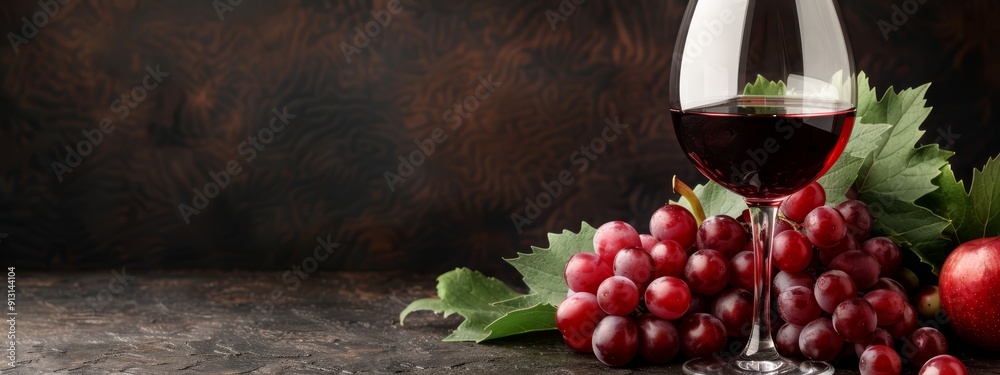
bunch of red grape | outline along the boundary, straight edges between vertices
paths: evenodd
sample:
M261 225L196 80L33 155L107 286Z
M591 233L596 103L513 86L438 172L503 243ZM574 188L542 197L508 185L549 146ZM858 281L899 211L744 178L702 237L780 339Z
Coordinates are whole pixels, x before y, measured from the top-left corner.
M728 339L737 351L751 332L755 255L749 229L749 212L738 219L724 215L709 217L699 226L690 211L680 205L666 205L655 212L650 221L651 234L640 234L629 224L617 220L602 225L594 235L594 252L577 253L568 261L564 276L571 292L557 310L556 322L568 347L580 352L592 352L604 365L621 366L630 363L637 354L650 363L670 362L680 352L691 359L719 354L726 350ZM965 374L964 365L948 354L946 338L935 328L917 326L918 310L908 303L908 293L920 286L914 273L901 267L902 253L898 245L886 237L870 238L872 215L865 203L851 199L833 207L825 206L826 191L816 182L790 197L781 207L772 245L772 265L776 268L772 286L774 345L783 356L831 362L858 355L862 374L899 374L904 360L935 374ZM920 307L930 316L936 313L937 306L932 303ZM895 340L900 340L901 356L897 353ZM929 296L930 288L919 293Z

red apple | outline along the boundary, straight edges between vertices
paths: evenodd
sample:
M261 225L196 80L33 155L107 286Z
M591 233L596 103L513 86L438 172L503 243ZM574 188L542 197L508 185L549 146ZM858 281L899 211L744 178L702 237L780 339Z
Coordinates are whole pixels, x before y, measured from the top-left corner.
M1000 236L973 240L958 246L947 258L941 271L939 280L941 307L950 314L951 323L955 331L964 341L984 350L1000 352L1000 302L1000 264Z

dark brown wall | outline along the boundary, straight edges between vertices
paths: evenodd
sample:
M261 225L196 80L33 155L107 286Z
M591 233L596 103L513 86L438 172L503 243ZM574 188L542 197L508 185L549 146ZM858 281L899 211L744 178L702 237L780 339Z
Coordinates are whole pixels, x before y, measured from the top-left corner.
M500 260L531 244L544 245L546 232L614 219L630 219L642 228L650 212L669 198L669 180L674 173L692 181L701 179L678 150L665 108L669 61L684 1L613 2L586 0L553 29L544 12L559 10L560 1L401 1L402 8L363 49L345 59L341 42L352 43L355 29L372 20L371 12L386 9L387 1L245 1L219 16L211 1L72 1L65 5L25 44L0 46L0 228L3 257L22 267L71 268L129 264L150 267L288 267L314 251L317 235L342 245L321 267L332 269L444 269L465 264L498 275L511 275ZM880 86L904 87L934 81L929 102L934 106L925 140L956 150L960 176L999 150L995 131L1000 85L998 7L994 1L927 1L885 40L879 26L904 1L853 1L844 3L860 67ZM532 223L518 231L510 216L525 211L525 199L545 192L541 182L557 180L564 169L574 179ZM192 204L193 188L201 188L229 163L242 169L206 208L186 223L177 205ZM398 157L418 150L413 141L430 138L438 127L446 138L407 179L390 189L384 173L398 171ZM98 129L104 117L115 127L70 173L55 173L53 162L66 163L67 147L85 140L84 130ZM240 144L267 127L276 107L296 116L251 162ZM585 166L573 153L600 136L608 117L630 126ZM21 1L2 4L2 31L21 33L22 21L42 9L37 2ZM449 109L476 91L482 75L500 84L457 126ZM122 118L121 96L144 82L148 66L169 74Z

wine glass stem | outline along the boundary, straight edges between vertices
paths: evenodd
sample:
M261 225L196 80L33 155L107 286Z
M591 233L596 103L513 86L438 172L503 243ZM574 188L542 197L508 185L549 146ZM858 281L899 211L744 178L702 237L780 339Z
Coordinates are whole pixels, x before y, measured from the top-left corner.
M747 202L751 218L751 231L753 239L754 257L754 309L750 337L741 357L748 360L772 360L778 357L771 335L770 305L772 273L771 255L771 245L774 234L774 225L777 219L777 211L780 201L763 203L757 202Z

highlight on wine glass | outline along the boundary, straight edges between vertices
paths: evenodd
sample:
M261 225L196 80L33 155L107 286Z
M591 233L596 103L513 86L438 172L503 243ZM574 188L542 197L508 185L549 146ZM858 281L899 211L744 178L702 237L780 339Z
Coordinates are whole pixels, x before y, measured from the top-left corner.
M695 358L683 366L687 374L830 374L834 368L823 362L811 361L799 362L779 356L773 344L769 319L771 283L770 249L778 207L785 198L815 181L832 166L844 149L854 125L856 102L856 77L850 42L837 2L833 0L692 0L689 4L678 35L671 73L670 106L677 139L688 158L706 177L744 198L750 209L754 242L754 311L751 334L744 350L733 358Z

